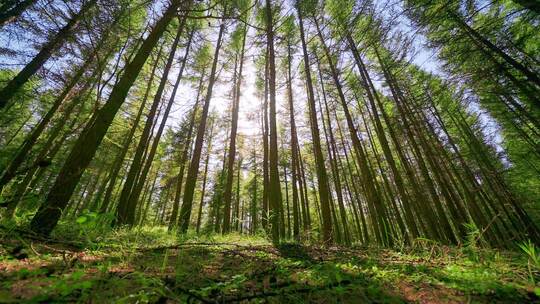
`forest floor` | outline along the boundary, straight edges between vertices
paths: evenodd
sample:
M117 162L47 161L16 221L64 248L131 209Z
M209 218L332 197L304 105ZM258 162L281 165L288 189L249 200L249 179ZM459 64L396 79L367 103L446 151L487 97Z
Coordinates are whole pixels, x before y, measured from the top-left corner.
M523 253L448 247L428 243L412 248L394 249L323 247L290 243L274 246L262 237L249 237L236 235L179 238L163 229L142 229L130 232L122 230L103 234L89 242L88 235L78 234L60 238L58 232L50 239L43 239L18 229L2 227L0 231L0 303L57 303L69 302L92 303L540 303L540 285L534 285L533 280L540 281L539 272L527 266L527 258Z

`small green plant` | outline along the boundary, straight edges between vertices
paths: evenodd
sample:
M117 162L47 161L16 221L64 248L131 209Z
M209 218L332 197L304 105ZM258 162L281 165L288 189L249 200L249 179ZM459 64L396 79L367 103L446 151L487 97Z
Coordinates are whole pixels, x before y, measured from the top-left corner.
M535 245L529 240L526 242L522 243L518 245L527 256L528 258L527 266L528 265L529 276L533 284L535 284L534 276L533 273L533 269L537 272L540 268L540 253L537 249Z
M465 223L464 225L466 229L467 233L466 238L464 245L463 251L471 261L478 262L480 261L479 249L482 235L476 224L472 222L470 223Z
M161 267L161 271L162 275L164 274L167 267L169 255L169 250L167 249L166 248Z
M66 240L70 240L82 243L86 246L94 248L99 248L104 245L102 242L104 237L110 234L111 230L110 222L113 218L113 214L107 213L101 214L85 210L73 220L72 218L67 218L63 219L54 232L55 237Z
M480 236L480 232L478 228L475 224L471 222L472 223L467 223L463 224L465 227L467 231L467 235L465 243L465 247L474 248L474 249L478 248L478 244Z

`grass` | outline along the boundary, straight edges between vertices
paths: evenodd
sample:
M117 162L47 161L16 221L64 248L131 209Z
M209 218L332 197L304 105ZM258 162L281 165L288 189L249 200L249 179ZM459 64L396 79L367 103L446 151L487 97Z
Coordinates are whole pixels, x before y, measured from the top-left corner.
M363 247L343 248L338 247L326 248L287 242L274 247L263 236L226 235L182 236L167 233L165 228L147 228L102 232L97 236L84 234L64 226L57 230L53 240L39 240L20 231L3 229L0 236L0 303L46 303L55 302L104 303L385 303L528 303L539 302L538 273L529 254L520 251L508 252L475 248L474 256L466 249L442 246L423 241L413 247L396 249L387 249Z

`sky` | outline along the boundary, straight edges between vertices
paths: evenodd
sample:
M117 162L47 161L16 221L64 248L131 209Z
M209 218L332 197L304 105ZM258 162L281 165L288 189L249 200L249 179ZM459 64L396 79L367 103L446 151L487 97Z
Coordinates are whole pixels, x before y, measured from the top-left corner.
M255 30L251 27L248 32L247 49L240 100L239 125L238 133L242 136L255 137L261 134L259 119L249 119L249 114L257 111L263 102L259 97L255 89L256 71L254 61L265 50L252 45L255 38ZM14 64L28 62L37 51L25 37L34 37L28 32L22 33L15 31L1 31L0 36L0 44L21 53L21 56L12 56L0 55L0 68L12 68L18 66ZM441 66L434 51L425 47L425 38L412 27L404 16L400 16L397 30L401 31L412 37L416 52L410 61L425 70L437 74L443 74L439 68ZM229 116L231 99L233 86L232 81L232 63L228 69L222 67L227 55L222 48L218 69L221 71L218 81L215 86L211 102L211 110L222 116ZM167 126L174 129L178 128L179 123L192 106L196 95L196 90L184 82L179 89L169 118L167 122ZM299 128L299 132L306 131L306 124L304 120L305 100L305 91L303 85L298 76L300 72L299 67L301 53L297 52L294 56L293 67L293 74L296 75L294 82L294 97ZM287 111L286 97L284 93L284 75L278 70L277 77L277 93L278 125L283 122L288 125L288 120L285 115ZM59 71L70 69L69 62L54 58L46 64L47 69ZM496 125L488 115L483 114L480 119L489 126L488 131L493 131L495 140L499 143L501 139ZM202 34L211 42L215 42L217 34L217 21L212 21L214 27L205 29ZM43 17L36 14L25 14L25 17L38 24L43 23ZM176 66L169 77L169 82L174 83L178 70L178 66ZM390 18L391 10L379 10L384 18ZM66 6L59 0L53 3L61 10L65 10ZM283 12L293 13L290 6L285 2ZM184 52L184 48L177 50L177 58L181 58ZM473 104L470 110L476 112L480 112L480 108ZM234 26L229 20L228 33L233 32ZM169 87L165 95L164 100L168 100L171 88ZM46 85L57 86L57 84L50 82ZM44 1L38 1L38 5L44 5ZM226 130L218 130L225 136ZM212 43L212 53L216 43ZM276 59L276 65L279 65L279 59ZM203 91L202 98L207 93ZM280 51L276 45L276 51Z

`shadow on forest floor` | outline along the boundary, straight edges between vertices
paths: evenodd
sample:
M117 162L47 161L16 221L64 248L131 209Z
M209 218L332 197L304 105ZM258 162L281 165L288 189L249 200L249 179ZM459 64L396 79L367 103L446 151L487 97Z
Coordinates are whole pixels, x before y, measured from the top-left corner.
M67 242L38 240L13 233L0 233L0 303L39 302L147 303L367 303L460 303L469 302L492 303L530 303L538 300L533 287L528 281L528 273L520 258L510 254L481 253L474 261L451 248L440 248L406 253L390 250L367 248L326 248L289 243L273 246L261 239L232 236L208 240L190 239L180 242L164 232L142 232L137 236L127 232L117 234L85 248Z

